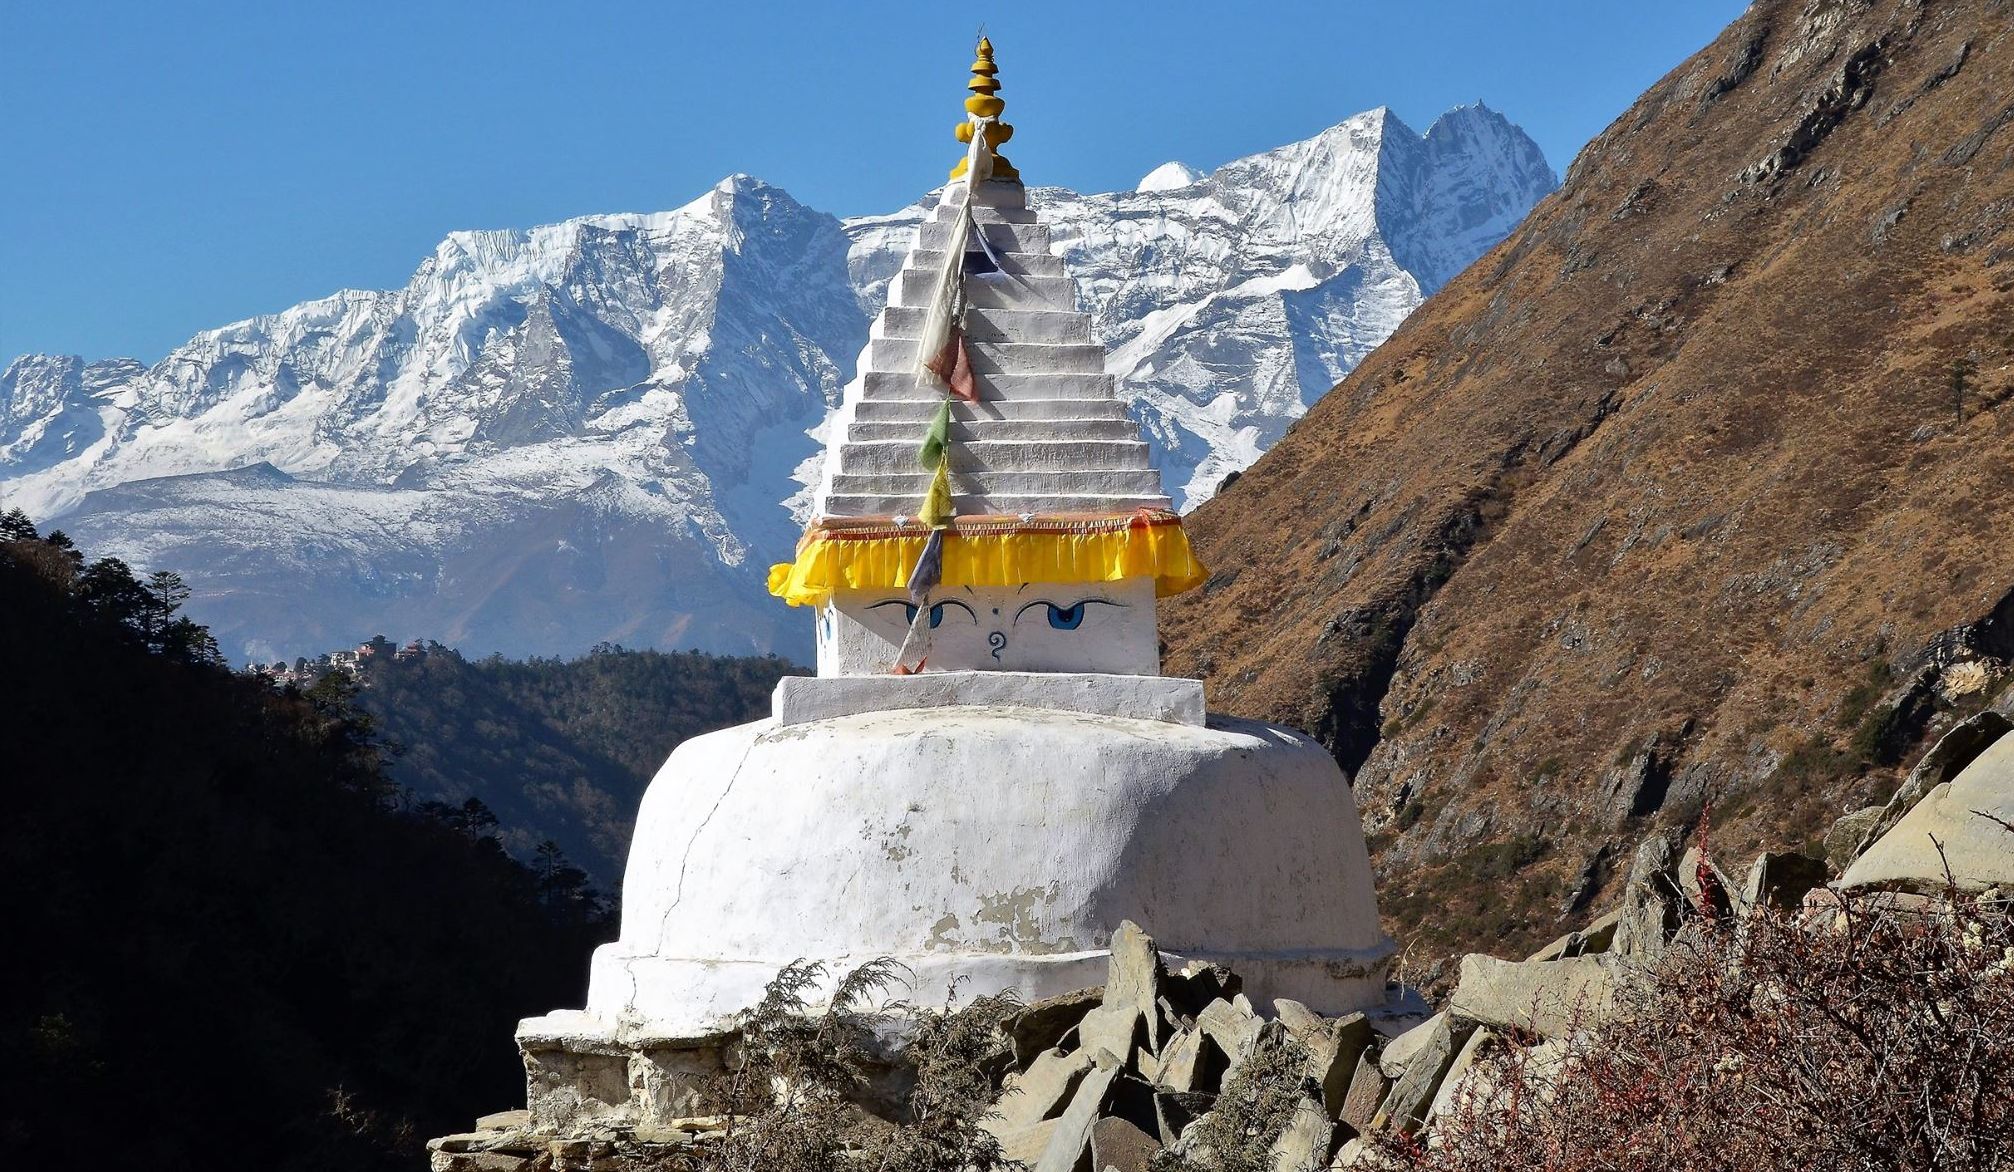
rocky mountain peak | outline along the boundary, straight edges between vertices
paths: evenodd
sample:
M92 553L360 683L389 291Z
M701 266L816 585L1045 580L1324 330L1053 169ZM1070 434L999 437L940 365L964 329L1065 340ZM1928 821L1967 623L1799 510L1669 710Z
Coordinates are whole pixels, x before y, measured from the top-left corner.
M341 643L362 629L408 628L479 651L572 652L605 638L645 645L695 637L711 650L804 652L809 634L765 595L758 569L794 543L796 523L784 503L818 477L816 432L853 373L873 313L934 198L889 215L838 221L753 176L734 174L674 211L586 216L540 227L451 232L398 290L346 291L199 334L152 367L99 365L88 393L82 366L24 358L6 386L0 501L75 529L99 549L192 570L195 611L233 652L264 658ZM1087 196L1053 187L1032 192L1077 283L1133 412L1153 438L1171 491L1191 506L1248 463L1412 310L1461 247L1487 247L1488 216L1411 272L1397 247L1411 216L1447 217L1450 190L1492 207L1537 199L1522 177L1546 170L1535 146L1514 131L1494 143L1514 159L1445 152L1372 110L1300 143L1228 163L1206 177L1176 165L1147 190ZM1409 186L1381 181L1393 137L1409 139ZM222 473L263 462L293 478L285 484L235 481ZM1483 167L1490 176L1466 183L1446 167ZM317 618L302 618L301 593L315 597Z

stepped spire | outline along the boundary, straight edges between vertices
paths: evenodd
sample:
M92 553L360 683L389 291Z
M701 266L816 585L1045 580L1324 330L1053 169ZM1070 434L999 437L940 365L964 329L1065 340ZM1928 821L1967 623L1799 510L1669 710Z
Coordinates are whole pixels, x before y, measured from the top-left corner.
M1006 102L996 95L1000 88L990 40L982 36L977 43L975 59L971 67L972 76L967 87L973 94L965 100L966 111L973 117L994 120L986 124L985 145L994 153L991 176L995 180L1019 182L1019 171L1003 156L998 154L998 147L1012 138L1014 128L1000 119ZM958 124L955 132L958 142L970 144L976 123L969 118ZM964 177L967 167L966 161L962 158L950 172L950 178L954 181Z

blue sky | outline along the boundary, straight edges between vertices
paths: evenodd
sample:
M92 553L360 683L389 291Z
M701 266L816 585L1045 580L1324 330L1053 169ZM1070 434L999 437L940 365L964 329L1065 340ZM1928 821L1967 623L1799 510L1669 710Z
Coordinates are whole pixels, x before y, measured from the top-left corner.
M1201 168L1307 136L1359 110L1387 104L1418 131L1452 105L1482 100L1531 132L1557 169L1644 89L1740 14L1737 0L1650 5L1628 0L1214 3L1184 0L1147 4L1028 1L1012 4L602 2L201 2L0 3L0 361L29 350L157 359L192 333L343 288L397 287L448 230L530 225L593 212L666 209L684 203L730 172L750 172L835 215L894 210L936 184L951 161L972 34L982 19L996 43L1015 140L1010 153L1029 181L1093 190L1120 189L1171 157Z

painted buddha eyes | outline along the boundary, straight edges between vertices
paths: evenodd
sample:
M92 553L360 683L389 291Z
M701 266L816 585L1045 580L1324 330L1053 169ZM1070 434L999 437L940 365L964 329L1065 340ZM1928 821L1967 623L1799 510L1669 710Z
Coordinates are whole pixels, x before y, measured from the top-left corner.
M948 599L933 605L930 609L929 624L932 629L940 627L944 619L947 607L955 607L965 612L966 616L976 622L976 614L967 604L954 599ZM905 625L914 625L920 608L915 604L899 599L891 599L873 605L870 609L875 610L898 605L903 608Z
M1055 630L1075 630L1081 625L1089 607L1093 605L1114 606L1118 604L1101 599L1082 599L1069 606L1060 606L1047 600L1027 603L1017 613L1014 621L1016 625L1029 611L1040 609L1044 612L1048 625Z

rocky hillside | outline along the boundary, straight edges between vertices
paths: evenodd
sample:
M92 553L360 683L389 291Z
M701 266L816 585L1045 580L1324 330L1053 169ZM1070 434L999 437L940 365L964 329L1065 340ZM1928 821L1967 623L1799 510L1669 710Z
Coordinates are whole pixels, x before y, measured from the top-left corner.
M1647 93L1597 139L1519 229L1432 298L1235 484L1193 515L1193 530L1215 577L1165 613L1169 670L1207 676L1216 706L1304 726L1323 739L1354 774L1393 931L1434 951L1537 939L1616 882L1617 854L1655 823L1692 823L1706 806L1728 849L1813 840L1838 813L1879 799L1932 733L1980 703L2014 651L2014 126L2014 7L2004 2L1764 0Z

